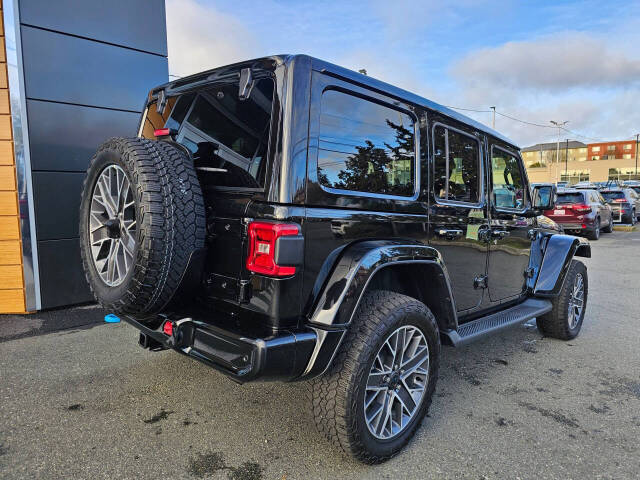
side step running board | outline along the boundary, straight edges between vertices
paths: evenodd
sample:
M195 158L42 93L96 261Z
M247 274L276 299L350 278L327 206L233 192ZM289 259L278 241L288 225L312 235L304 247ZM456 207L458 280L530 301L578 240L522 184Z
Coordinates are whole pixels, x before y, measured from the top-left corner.
M552 309L551 301L543 299L531 298L522 303L499 312L460 325L457 330L450 330L442 332L450 341L453 346L462 346L477 340L485 336L507 328L521 324L533 318L544 314L548 312Z

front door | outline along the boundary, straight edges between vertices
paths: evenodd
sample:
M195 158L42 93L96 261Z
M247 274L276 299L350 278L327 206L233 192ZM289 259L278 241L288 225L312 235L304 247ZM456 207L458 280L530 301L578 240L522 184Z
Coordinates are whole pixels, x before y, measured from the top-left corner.
M488 219L483 170L482 143L477 133L462 126L436 122L432 126L432 185L429 212L430 224L430 243L441 253L449 275L457 311L462 314L472 311L481 305L486 283L487 245L483 238L483 233L488 229Z
M522 215L530 204L529 192L525 187L526 183L522 163L517 153L505 147L493 144L490 149L490 160L489 185L491 208L490 230L489 235L488 288L491 302L500 302L515 299L524 292L526 281L526 273L529 263L532 230L534 226L533 218L526 218Z

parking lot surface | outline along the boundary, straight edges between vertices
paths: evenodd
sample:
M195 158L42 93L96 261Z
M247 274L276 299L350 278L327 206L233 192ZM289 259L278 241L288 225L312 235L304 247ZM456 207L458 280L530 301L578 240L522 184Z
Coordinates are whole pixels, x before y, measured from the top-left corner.
M208 367L170 351L151 353L137 346L137 330L125 324L103 325L0 342L0 478L218 478L223 479L400 478L542 479L639 478L640 467L640 232L614 232L593 243L593 259L585 259L589 272L589 302L581 335L570 343L542 337L533 326L522 326L461 349L445 348L437 390L430 412L414 440L399 456L381 466L365 466L340 454L315 431L303 384L259 384L237 385Z

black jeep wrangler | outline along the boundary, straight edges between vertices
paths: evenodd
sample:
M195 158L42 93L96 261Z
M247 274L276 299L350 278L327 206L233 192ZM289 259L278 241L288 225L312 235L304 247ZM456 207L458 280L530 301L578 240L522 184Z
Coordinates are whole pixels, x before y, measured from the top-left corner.
M139 345L152 351L170 348L207 364L239 382L257 380L310 381L312 408L318 428L337 446L368 464L383 461L398 453L417 430L433 399L442 345L458 346L534 318L543 335L568 340L579 334L585 313L588 285L586 267L573 256L590 257L588 242L547 229L536 217L555 205L555 186L530 187L517 145L498 133L443 106L380 81L308 56L282 55L243 62L180 79L150 90L136 138L111 138L99 148L88 169L82 198L80 231L82 258L88 281L97 299L140 331Z

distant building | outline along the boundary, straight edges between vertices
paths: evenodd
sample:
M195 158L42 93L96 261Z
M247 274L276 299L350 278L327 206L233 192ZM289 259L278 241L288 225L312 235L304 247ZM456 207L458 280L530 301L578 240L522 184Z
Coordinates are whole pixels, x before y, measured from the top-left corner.
M534 182L546 182L567 181L571 184L581 181L589 181L594 182L612 180L623 180L640 179L640 173L636 174L636 140L615 141L587 144L576 141L560 141L559 162L557 158L557 142L534 145L521 150L530 180Z

